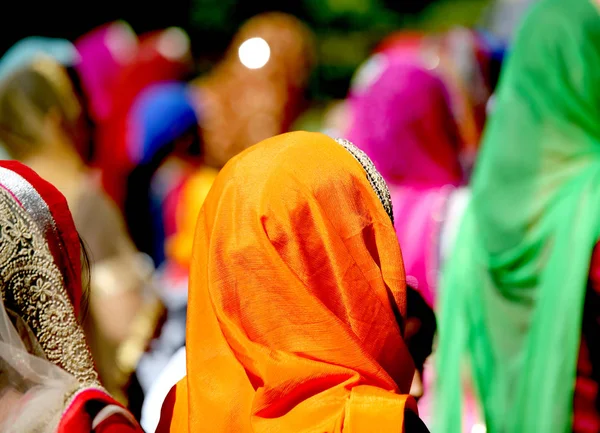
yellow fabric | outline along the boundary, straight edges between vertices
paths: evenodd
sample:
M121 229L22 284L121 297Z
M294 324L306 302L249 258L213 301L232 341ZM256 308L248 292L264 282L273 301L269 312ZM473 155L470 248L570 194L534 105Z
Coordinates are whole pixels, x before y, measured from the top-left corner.
M171 238L167 240L167 257L182 266L187 268L190 262L192 250L195 229L198 215L215 179L218 174L218 170L207 166L203 166L196 171L186 182L181 193L181 197L177 204L176 215L176 233Z
M170 432L199 431L224 432L403 432L404 409L417 411L409 393L414 367L400 330L406 314L406 286L401 254L391 221L368 180L364 169L345 148L323 134L297 132L273 137L250 148L228 163L218 176L199 215L191 265L187 333L187 374L166 403L175 407L162 413L171 413Z

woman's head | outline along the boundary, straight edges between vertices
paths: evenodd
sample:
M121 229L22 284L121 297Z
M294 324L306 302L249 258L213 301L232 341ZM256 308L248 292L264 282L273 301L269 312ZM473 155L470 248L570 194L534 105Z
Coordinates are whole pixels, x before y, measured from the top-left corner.
M108 194L122 207L124 200L124 189L126 173L131 169L128 159L128 141L130 114L138 97L147 87L166 81L181 80L190 71L192 64L189 39L186 33L177 27L149 33L141 36L139 45L135 56L129 64L121 70L113 90L111 114L107 123L101 127L96 152L96 163L103 173L103 185Z
M112 115L120 117L127 113L137 96L144 88L162 81L179 80L191 71L192 63L189 36L180 28L173 27L163 30L157 31L142 35L136 50L134 54L119 72L112 95Z
M49 57L65 67L71 67L78 63L81 59L77 50L71 42L63 39L50 38L35 36L31 36L20 40L7 50L0 59L0 77L5 77L16 70L28 65L38 57L42 55Z
M275 426L302 413L313 413L308 399L331 399L322 408L322 415L327 418L343 406L342 395L354 386L367 385L398 393L408 393L414 368L403 339L403 323L406 311L406 286L401 254L395 234L389 193L382 178L365 155L345 140L337 142L322 134L298 132L281 135L261 142L231 160L219 174L200 212L192 256L187 346L189 356L200 361L188 369L188 387L197 389L199 401L211 400L200 385L208 370L216 369L212 381L226 401L237 400L235 406L218 409L222 413L232 411L233 417L269 421ZM314 425L315 419L309 415L294 426Z
M141 92L135 100L128 114L127 149L132 165L149 164L157 157L163 160L165 152L178 151L183 154L190 153L198 154L200 149L191 149L179 146L180 142L192 133L192 135L197 135L198 120L191 94L185 84L171 81L158 83L148 87ZM198 145L197 140L195 140L196 148Z
M456 123L450 108L446 87L439 77L423 68L391 55L377 54L358 73L365 76L350 94L350 116L348 137L355 142L372 158L384 177L391 182L414 183L429 185L457 184L463 179L459 158L459 153L461 141Z
M200 123L206 150L207 164L220 168L233 156L259 141L286 131L302 109L303 95L314 60L312 35L302 22L291 16L280 13L267 13L255 17L244 24L234 39L223 60L208 77L198 79L198 99L203 115Z
M315 55L311 33L304 24L292 16L281 13L266 13L254 17L244 24L237 33L226 56L225 62L230 62L231 67L250 69L264 69L264 73L273 78L287 82L290 87L303 87L313 64Z
M443 80L448 92L450 108L455 119L461 139L460 144L461 161L466 170L470 171L477 152L486 117L486 107L494 86L492 61L493 53L492 42L479 32L465 28L457 27L442 33L429 35L421 33L404 31L396 33L383 40L376 50L377 54L384 54L424 68L436 74Z
M492 92L491 73L491 63L492 51L486 40L476 31L464 28L458 27L436 37L428 39L424 45L423 52L423 59L426 65L441 76L449 89L451 106L454 115L456 119L462 139L462 150L468 164L472 164L479 146L486 118L486 106Z
M128 125L127 144L130 163L133 168L128 175L125 205L126 221L131 235L138 249L149 254L158 265L164 258L164 228L160 198L151 192L152 188L160 190L166 187L164 178L155 176L171 154L189 161L200 153L197 116L186 84L174 82L162 82L149 87L142 92L136 99L128 116ZM151 213L155 218L150 218Z
M117 21L95 29L78 39L75 46L79 53L81 59L75 67L88 103L88 108L91 118L96 122L103 122L108 118L112 109L112 99L118 77L123 68L134 59L138 46L137 37L129 25L121 21Z
M2 262L0 276L5 307L13 313L19 325L33 334L34 339L46 358L76 377L80 382L95 383L97 379L90 353L85 344L83 333L76 320L82 296L81 289L81 274L80 241L65 199L52 185L42 179L30 169L16 162L7 161L0 164L0 258Z
M82 108L72 86L66 70L56 62L47 57L39 57L29 65L14 72L0 83L0 138L13 158L23 159L52 145L65 146L72 149L78 149L88 140Z

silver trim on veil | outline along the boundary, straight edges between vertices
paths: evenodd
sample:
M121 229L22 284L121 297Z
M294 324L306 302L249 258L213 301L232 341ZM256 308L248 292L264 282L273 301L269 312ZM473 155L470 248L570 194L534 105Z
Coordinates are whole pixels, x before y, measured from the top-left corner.
M394 219L393 210L390 192L387 184L379 172L370 158L365 153L349 141L343 138L338 138L334 140L346 149L361 165L365 171L368 179L374 191L377 195L385 210L394 225Z

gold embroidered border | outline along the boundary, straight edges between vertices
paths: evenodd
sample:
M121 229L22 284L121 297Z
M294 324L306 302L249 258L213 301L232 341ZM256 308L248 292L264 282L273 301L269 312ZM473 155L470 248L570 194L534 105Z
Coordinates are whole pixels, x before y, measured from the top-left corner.
M0 290L6 308L13 311L21 317L33 331L48 360L74 376L82 385L99 385L91 354L87 346L83 332L76 320L74 310L69 300L62 276L54 261L48 246L37 225L6 189L0 187L0 275L1 283Z

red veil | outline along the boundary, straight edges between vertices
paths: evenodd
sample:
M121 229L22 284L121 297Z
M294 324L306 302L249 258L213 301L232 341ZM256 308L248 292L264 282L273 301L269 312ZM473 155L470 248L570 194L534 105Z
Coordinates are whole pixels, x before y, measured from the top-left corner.
M3 379L0 388L0 431L85 432L92 431L115 432L141 432L140 428L127 411L116 402L102 389L82 330L76 318L82 297L80 252L79 239L66 201L60 192L30 169L18 162L2 161L0 167L0 292L0 375Z

